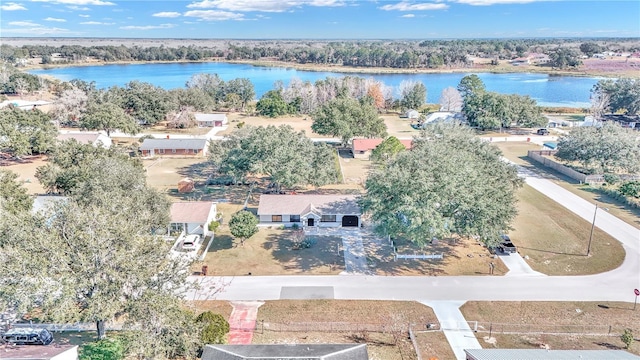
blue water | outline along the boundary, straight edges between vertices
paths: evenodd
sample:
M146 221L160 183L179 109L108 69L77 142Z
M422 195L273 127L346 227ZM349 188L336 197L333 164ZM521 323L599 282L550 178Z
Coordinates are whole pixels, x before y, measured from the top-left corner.
M303 71L290 68L254 66L253 65L212 62L210 63L182 63L111 65L71 67L29 71L37 75L47 74L64 81L79 79L87 81L95 81L98 88L107 88L115 85L122 86L131 81L136 80L147 82L166 89L183 88L192 75L200 73L216 73L225 81L237 78L248 78L253 82L257 98L274 87L274 83L279 80L286 85L293 76L311 82L328 77L340 77L348 75L375 78L396 89L403 80L413 80L423 82L427 88L427 102L438 103L442 90L448 86L456 87L462 77L469 74L461 73L421 74L348 74L333 72L323 72ZM502 74L478 73L488 90L508 94L528 95L544 106L589 107L589 97L591 88L598 82L599 78L559 76L525 73Z

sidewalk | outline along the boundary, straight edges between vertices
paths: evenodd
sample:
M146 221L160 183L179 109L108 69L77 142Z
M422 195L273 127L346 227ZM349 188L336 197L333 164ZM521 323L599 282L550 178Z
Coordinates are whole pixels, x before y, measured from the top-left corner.
M482 348L461 312L458 308L466 302L462 301L421 301L421 303L432 308L440 324L442 330L457 359L462 360L466 360L464 349L480 349Z
M233 310L229 318L230 331L228 335L228 344L236 344L240 345L247 344L251 344L252 338L256 323L258 308L265 303L257 301L247 301L245 302L231 302Z
M505 276L548 276L544 274L533 270L526 261L522 257L519 253L514 253L510 254L499 254L498 257L505 265L509 270Z

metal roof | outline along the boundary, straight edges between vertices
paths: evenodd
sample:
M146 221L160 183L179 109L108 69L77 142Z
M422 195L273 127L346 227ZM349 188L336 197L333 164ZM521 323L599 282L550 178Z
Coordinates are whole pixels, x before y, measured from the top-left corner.
M197 138L199 139L145 139L141 145L139 150L171 149L194 149L203 150L207 144L208 139L203 139Z
M464 349L468 360L606 360L640 360L640 357L625 351L619 350L556 350L534 349Z
M296 195L261 195L257 213L260 215L281 215L285 214L294 215L304 215L311 211L315 210L320 215L361 215L361 210L357 203L355 195L309 195L300 194Z

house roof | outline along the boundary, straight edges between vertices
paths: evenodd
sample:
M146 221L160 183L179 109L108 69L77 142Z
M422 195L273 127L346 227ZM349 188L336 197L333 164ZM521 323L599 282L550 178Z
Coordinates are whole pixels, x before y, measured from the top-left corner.
M465 353L472 356L471 359L478 360L512 360L516 359L525 360L533 359L538 360L599 360L603 359L614 360L640 360L640 357L625 351L619 350L557 350L535 349L464 349Z
M67 133L63 134L58 134L57 139L61 141L65 141L69 140L74 139L80 143L87 143L92 144L96 142L99 138L101 134L99 133Z
M227 120L227 118L226 114L222 113L206 114L201 113L198 113L194 114L196 121L223 121Z
M71 358L77 358L77 350L78 346L66 345L24 345L20 346L6 346L1 349L2 355L2 360L48 360L53 358L68 351L75 354L75 357L68 357Z
M352 143L353 145L353 150L358 152L363 151L367 151L375 149L378 145L385 140L380 138L368 139L361 138L359 139L353 139ZM399 139L402 144L409 150L412 146L412 139Z
M41 195L34 198L32 210L33 213L38 213L49 209L53 209L57 206L63 204L63 202L67 201L68 197L63 196Z
M206 360L247 360L251 359L260 360L276 359L281 360L293 360L297 359L312 360L367 360L368 356L366 344L253 344L249 345L207 345L204 350L201 359Z
M216 203L204 201L200 201L198 202L176 202L171 205L170 214L170 219L171 223L203 223L207 222L211 208Z
M284 214L295 215L302 215L306 214L310 211L318 212L321 214L345 214L350 215L361 214L361 210L356 201L356 195L301 195L261 195L257 213L260 215Z
M204 149L207 144L208 139L145 139L141 145L139 149L142 150L169 149L196 149L200 150Z

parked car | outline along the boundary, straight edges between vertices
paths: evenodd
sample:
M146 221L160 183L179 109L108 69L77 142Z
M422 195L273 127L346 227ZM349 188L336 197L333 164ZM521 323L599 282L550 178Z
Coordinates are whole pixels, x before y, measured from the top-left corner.
M4 341L11 344L22 345L49 345L53 341L53 337L51 333L46 329L38 328L25 328L20 327L14 328L8 330L2 337Z
M501 244L497 247L500 252L505 253L515 253L517 252L517 248L515 246L512 242L508 235L504 234L500 236L502 240Z
M538 135L549 135L549 131L545 128L540 128L542 129L538 129L537 132Z
M187 235L183 241L182 242L182 249L187 250L196 250L198 245L199 236L197 235Z

